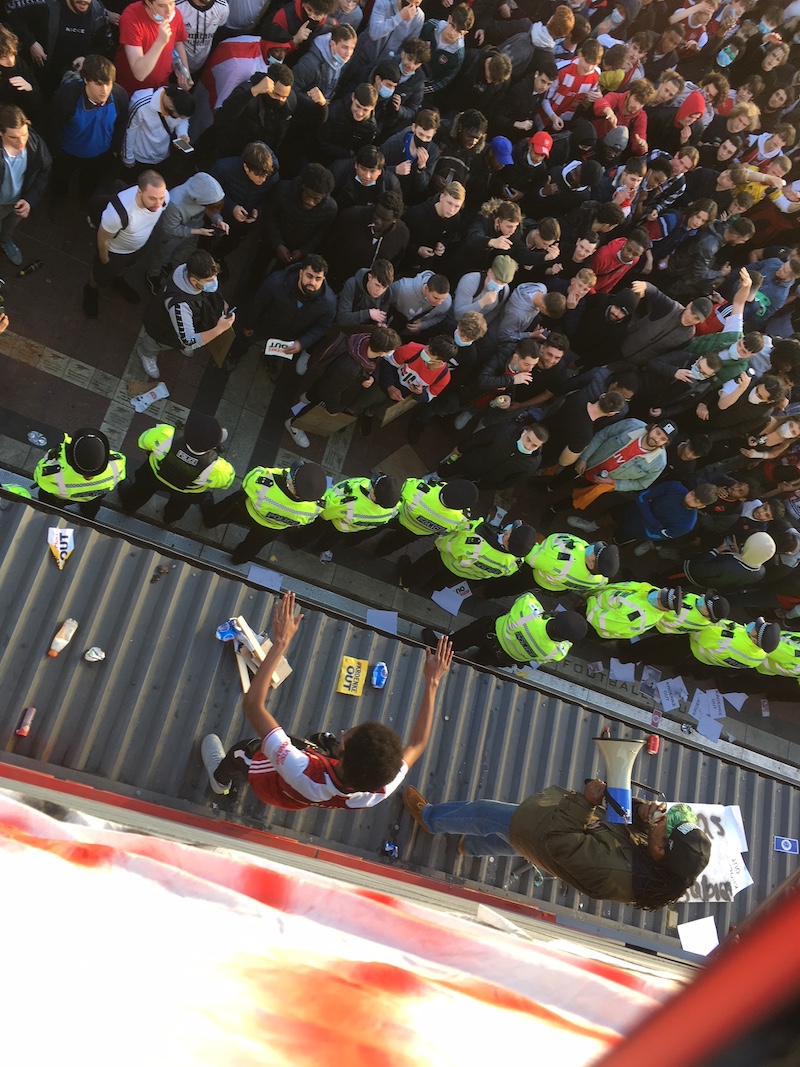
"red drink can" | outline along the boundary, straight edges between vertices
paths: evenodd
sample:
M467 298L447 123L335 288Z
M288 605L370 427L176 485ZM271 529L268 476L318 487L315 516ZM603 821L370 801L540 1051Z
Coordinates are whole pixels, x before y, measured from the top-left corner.
M660 737L656 734L652 734L648 736L647 748L647 752L651 754L656 754L659 752L660 744Z

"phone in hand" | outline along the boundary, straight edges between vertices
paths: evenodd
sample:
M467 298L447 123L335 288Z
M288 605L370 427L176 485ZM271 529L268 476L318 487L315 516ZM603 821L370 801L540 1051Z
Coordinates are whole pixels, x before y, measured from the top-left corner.
M194 152L194 147L180 138L176 138L171 142L177 149L187 154Z
M233 317L237 310L237 306L232 306L234 307L229 308L224 317L229 319Z

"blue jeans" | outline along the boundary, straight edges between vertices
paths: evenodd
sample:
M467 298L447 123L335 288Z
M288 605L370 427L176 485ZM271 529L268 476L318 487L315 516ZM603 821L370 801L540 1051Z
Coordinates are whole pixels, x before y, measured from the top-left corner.
M487 800L471 802L454 802L426 806L422 811L422 821L432 833L448 833L465 835L464 850L467 855L478 857L501 855L511 856L518 854L510 843L509 833L512 816L519 805Z

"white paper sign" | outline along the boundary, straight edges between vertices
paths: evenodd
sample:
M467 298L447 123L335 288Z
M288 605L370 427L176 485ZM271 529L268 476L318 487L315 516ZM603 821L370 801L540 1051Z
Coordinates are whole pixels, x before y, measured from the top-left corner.
M635 681L635 663L623 663L615 658L611 658L609 673L609 679L617 681Z
M374 609L368 609L366 615L366 622L368 627L388 633L397 636L398 614L397 612Z
M282 581L282 575L272 569L257 565L251 565L248 571L247 579L253 583L276 592L281 591Z
M678 925L677 928L682 948L686 951L703 956L710 954L719 944L719 939L714 916L707 916L702 918Z
M689 802L690 806L698 816L698 824L711 840L711 851L709 863L698 879L680 900L686 903L729 903L736 894L754 883L743 859L741 845L746 842L740 807Z
M671 678L656 683L656 689L663 711L667 713L678 710L681 700L681 693L685 693L685 686L681 677Z
M456 586L435 591L430 598L439 606L452 615L457 615L464 600L471 595L471 590L467 582L463 582Z
M732 705L737 711L741 711L743 706L747 699L747 694L743 693L725 693L723 695L724 699Z
M275 356L291 360L295 354L286 350L294 346L294 342L282 340L277 338L269 338L266 343L264 354L268 356Z
M722 721L705 714L699 718L696 729L697 733L705 737L713 742L719 741L722 733Z
M714 719L720 719L725 717L726 713L723 702L722 695L718 690L713 689L706 692L707 709L707 714Z

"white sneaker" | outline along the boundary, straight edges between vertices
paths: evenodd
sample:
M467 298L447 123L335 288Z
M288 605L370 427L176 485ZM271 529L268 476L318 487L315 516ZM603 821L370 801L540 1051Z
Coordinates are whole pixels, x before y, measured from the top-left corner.
M291 435L295 443L302 448L308 448L310 445L310 440L304 431L293 426L291 418L285 421L284 425Z
M222 761L225 755L225 751L218 736L214 734L204 736L201 746L201 756L208 775L211 788L216 794L225 795L230 792L230 783L226 786L219 783L213 774Z
M455 430L459 430L465 428L473 416L474 415L470 410L460 412L455 418L454 423Z
M307 351L303 350L295 364L295 370L298 375L302 376L306 374L308 370L310 359L310 355Z
M222 428L221 431L220 444L224 444L227 440L229 435L227 428Z
M570 516L567 520L568 525L574 528L591 533L596 532L599 528L598 523L576 516Z
M640 557L646 554L654 548L653 544L650 540L646 540L634 548L634 556Z
M160 373L157 361L153 357L141 356L140 358L143 367L148 376L152 379L160 379Z
M332 562L333 558L333 554L331 550L326 550L319 554L319 559L320 563L325 564Z

